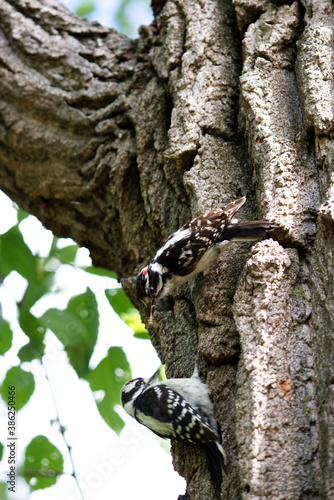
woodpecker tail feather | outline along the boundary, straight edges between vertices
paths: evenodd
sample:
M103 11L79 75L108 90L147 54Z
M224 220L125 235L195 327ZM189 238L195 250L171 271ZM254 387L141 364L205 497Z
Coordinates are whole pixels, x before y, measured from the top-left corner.
M239 241L256 240L264 236L269 232L274 230L280 227L271 222L264 220L259 221L254 221L242 222L234 224L228 224L225 229L222 236L222 241L226 240L235 241Z
M222 469L226 472L226 457L222 447L220 443L216 442L208 442L203 444L205 448L209 459L209 461L213 468L220 482L222 481Z

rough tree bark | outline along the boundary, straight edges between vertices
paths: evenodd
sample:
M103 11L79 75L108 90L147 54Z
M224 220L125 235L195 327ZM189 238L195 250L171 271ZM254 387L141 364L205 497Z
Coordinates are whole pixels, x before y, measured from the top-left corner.
M141 27L139 40L130 40L114 31L76 17L53 0L0 0L0 141L0 187L21 206L32 213L59 236L69 236L90 250L94 264L118 271L120 277L133 277L171 231L206 209L218 207L244 194L248 200L239 218L266 217L282 225L277 238L250 245L235 246L204 279L200 276L175 293L174 311L167 300L159 302L150 336L169 376L190 376L198 352L201 373L208 380L229 463L220 494L208 471L205 455L195 447L173 445L174 467L187 479L189 499L334 499L334 292L333 259L334 242L333 43L333 12L330 0L168 0L152 27ZM127 280L125 289L137 306L132 280Z

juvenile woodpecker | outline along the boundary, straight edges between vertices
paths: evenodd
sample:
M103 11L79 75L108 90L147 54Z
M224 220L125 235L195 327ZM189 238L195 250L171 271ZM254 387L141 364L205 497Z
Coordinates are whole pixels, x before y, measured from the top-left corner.
M230 222L234 215L246 201L245 196L219 209L215 209L197 217L169 236L146 267L141 270L136 279L136 284L138 299L151 304L149 324L153 324L152 313L155 300L166 295L175 287L183 284L198 273L208 271L213 264L217 261L221 254L234 241L250 241L257 240L276 228L276 225L265 220L234 223Z
M214 417L214 408L209 396L207 385L200 380L196 366L193 376L189 378L175 378L162 381L158 381L159 369L148 379L138 378L128 381L121 390L121 399L122 405L127 413L162 438L167 438L172 440L198 444L202 444L206 450L210 461L217 473L221 481L222 475L221 469L226 467L226 458L220 440L217 424Z

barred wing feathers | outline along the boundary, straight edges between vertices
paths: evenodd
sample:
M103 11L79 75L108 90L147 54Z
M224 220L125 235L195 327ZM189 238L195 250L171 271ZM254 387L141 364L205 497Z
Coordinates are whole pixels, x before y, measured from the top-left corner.
M227 205L221 209L216 209L199 216L183 226L169 237L155 255L154 260L158 262L163 266L169 269L172 273L176 273L181 276L185 276L193 272L196 268L199 261L208 249L221 240L226 227L234 215L245 202L245 198L242 198Z
M187 402L183 397L173 390L163 385L148 387L135 401L135 418L140 422L162 438L166 438L194 443L215 442L219 440L219 436L215 431L207 422L203 416L190 405Z

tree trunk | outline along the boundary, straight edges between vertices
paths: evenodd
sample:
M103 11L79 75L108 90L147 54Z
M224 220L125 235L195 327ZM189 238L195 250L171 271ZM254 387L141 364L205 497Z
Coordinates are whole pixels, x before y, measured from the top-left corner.
M174 293L175 307L167 299L158 302L150 337L170 376L191 376L197 355L202 377L207 377L228 458L228 468L220 490L209 472L205 454L196 447L173 444L174 467L187 479L189 499L333 499L334 493L334 280L333 276L334 216L333 78L332 74L333 14L330 0L277 1L263 0L168 0L152 27L141 27L139 40L132 41L114 31L76 17L53 0L0 0L1 38L0 61L0 187L23 208L31 212L58 236L68 236L90 249L94 264L118 271L120 277L133 277L168 235L192 217L245 195L248 201L238 215L240 219L267 218L281 225L276 242L271 239L253 245L235 244L204 279L201 275ZM124 280L126 291L139 308L132 279ZM140 309L146 320L146 309Z

